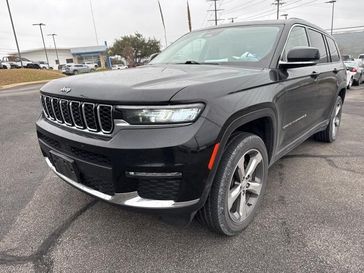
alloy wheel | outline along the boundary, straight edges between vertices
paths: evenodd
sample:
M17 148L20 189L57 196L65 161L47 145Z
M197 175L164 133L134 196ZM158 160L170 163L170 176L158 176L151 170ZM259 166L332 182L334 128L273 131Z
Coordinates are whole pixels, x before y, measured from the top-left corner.
M227 206L230 218L235 222L240 223L248 217L253 210L256 204L262 188L263 168L263 158L261 153L255 149L251 149L244 154L238 162L231 180L227 201L228 202Z
M332 125L332 136L335 138L341 122L342 102L341 100L338 100L335 107L335 114L333 118Z

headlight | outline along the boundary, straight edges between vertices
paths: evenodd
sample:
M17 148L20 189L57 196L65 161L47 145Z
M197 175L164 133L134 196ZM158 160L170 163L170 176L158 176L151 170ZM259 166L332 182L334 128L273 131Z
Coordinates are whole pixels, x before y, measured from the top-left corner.
M121 111L122 119L128 123L134 125L149 125L168 124L172 124L191 123L195 121L204 108L204 104L200 103L195 103L197 104L181 105L155 106L117 106L116 109Z

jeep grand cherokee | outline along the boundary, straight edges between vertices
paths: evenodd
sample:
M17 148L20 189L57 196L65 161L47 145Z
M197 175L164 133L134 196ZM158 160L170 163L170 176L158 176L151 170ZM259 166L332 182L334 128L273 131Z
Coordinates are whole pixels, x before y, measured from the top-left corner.
M103 72L55 80L41 88L42 115L37 122L37 132L42 153L50 168L65 181L80 190L105 201L131 208L157 213L167 220L178 219L185 223L191 221L195 215L213 231L227 235L237 235L251 222L263 197L267 185L268 167L312 135L319 141L333 142L337 136L346 89L346 71L334 39L322 29L302 20L294 19L283 21L266 21L230 24L191 32L181 38L166 49L145 66L126 70Z

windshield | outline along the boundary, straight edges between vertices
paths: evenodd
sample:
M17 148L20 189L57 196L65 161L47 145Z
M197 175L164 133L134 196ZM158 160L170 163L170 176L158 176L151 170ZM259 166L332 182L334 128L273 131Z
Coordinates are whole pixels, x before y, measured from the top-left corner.
M277 26L243 26L219 28L193 32L184 36L178 40L150 62L150 64L158 64L162 63L169 64L232 64L248 66L264 67L268 66L273 54L273 49L277 41L281 27Z

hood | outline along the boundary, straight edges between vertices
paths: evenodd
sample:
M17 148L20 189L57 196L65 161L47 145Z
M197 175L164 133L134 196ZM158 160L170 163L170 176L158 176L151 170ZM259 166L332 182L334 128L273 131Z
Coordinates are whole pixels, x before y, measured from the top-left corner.
M75 76L66 77L56 80L50 82L41 88L41 92L53 95L63 96L75 99L83 98L84 99L110 102L137 103L152 103L167 102L178 92L187 87L193 88L194 85L199 86L206 84L210 86L217 82L240 79L239 82L244 78L254 75L261 74L263 70L248 69L244 69L240 67L232 67L213 65L149 65L130 69L91 73ZM62 93L61 89L65 87L69 93Z

